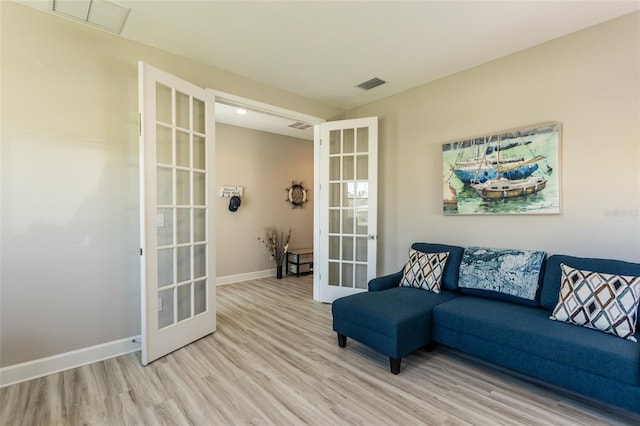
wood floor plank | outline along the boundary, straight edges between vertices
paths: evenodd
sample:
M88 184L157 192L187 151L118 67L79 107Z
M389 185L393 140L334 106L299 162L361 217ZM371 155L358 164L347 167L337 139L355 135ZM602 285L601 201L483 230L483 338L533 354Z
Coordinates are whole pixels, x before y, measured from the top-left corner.
M640 424L640 415L551 390L446 348L438 348L433 352L416 351L403 360L401 373L396 376L389 373L388 358L357 342L348 339L346 348L339 348L332 327L331 306L313 301L311 276L260 279L217 287L218 331L145 367L141 365L138 352L0 389L0 424L5 425L292 425L529 425L623 425Z

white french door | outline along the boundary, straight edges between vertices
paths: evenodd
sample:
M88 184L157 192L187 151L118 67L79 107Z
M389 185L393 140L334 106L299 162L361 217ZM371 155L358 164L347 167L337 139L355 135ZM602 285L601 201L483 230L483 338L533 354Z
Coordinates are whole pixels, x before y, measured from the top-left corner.
M139 67L140 154L141 264L142 332L142 363L145 365L216 330L215 287L214 216L209 203L213 200L214 176L214 138L215 126L213 94L140 61Z
M320 139L316 146L316 152L319 162L316 168L316 186L319 197L316 207L316 220L319 225L314 236L315 245L314 250L314 299L329 303L337 298L366 290L368 281L376 276L377 238L377 164L378 122L377 117L323 123L316 127L316 138Z

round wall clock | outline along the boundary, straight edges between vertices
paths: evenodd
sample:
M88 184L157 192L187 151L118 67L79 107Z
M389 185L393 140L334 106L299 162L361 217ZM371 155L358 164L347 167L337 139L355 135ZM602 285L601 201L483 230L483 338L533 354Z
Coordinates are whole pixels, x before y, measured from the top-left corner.
M297 208L298 207L302 208L305 202L307 202L307 190L303 187L302 182L298 182L292 181L291 187L285 189L288 193L288 197L286 201L292 204L293 208Z

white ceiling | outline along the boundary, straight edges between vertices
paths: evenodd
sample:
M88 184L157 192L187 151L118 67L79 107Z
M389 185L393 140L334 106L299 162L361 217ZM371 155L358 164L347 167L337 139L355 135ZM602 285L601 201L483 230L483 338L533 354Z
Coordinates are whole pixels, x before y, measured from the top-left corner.
M193 59L219 69L306 97L347 109L383 98L640 9L640 0L499 1L460 0L434 1L162 1L118 0L119 4L131 8L121 36ZM375 76L388 83L366 92L354 86ZM17 0L32 7L49 10L51 0L36 1Z
M172 1L118 1L132 9L122 32L124 37L179 54L247 78L346 109L355 107L527 48L639 9L640 1L396 1L316 2ZM387 84L367 92L354 86L373 77L383 78Z

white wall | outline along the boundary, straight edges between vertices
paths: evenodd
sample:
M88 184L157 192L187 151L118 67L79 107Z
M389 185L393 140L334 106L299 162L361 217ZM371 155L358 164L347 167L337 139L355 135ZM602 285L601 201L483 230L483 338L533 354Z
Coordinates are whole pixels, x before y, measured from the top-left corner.
M416 240L456 244L545 250L549 252L640 261L640 13L634 13L385 99L350 111L349 117L378 115L380 119L379 192L379 273L398 271L405 261L409 245ZM562 216L442 216L442 186L441 145L446 142L547 121L562 121Z
M142 60L196 84L314 116L329 119L342 113L339 109L256 83L204 65L8 1L0 1L1 71L1 164L0 367L7 366L138 335L140 331L138 157L137 116L137 61ZM240 266L234 266L228 273L250 272L268 266L268 256ZM255 207L254 186L247 184L247 201L236 218L244 218ZM297 165L291 167L286 180L297 178ZM284 182L274 181L273 186L284 194ZM265 198L281 207L282 199ZM227 271L225 261L218 272ZM249 150L246 155L263 155ZM258 230L246 230L253 236Z

